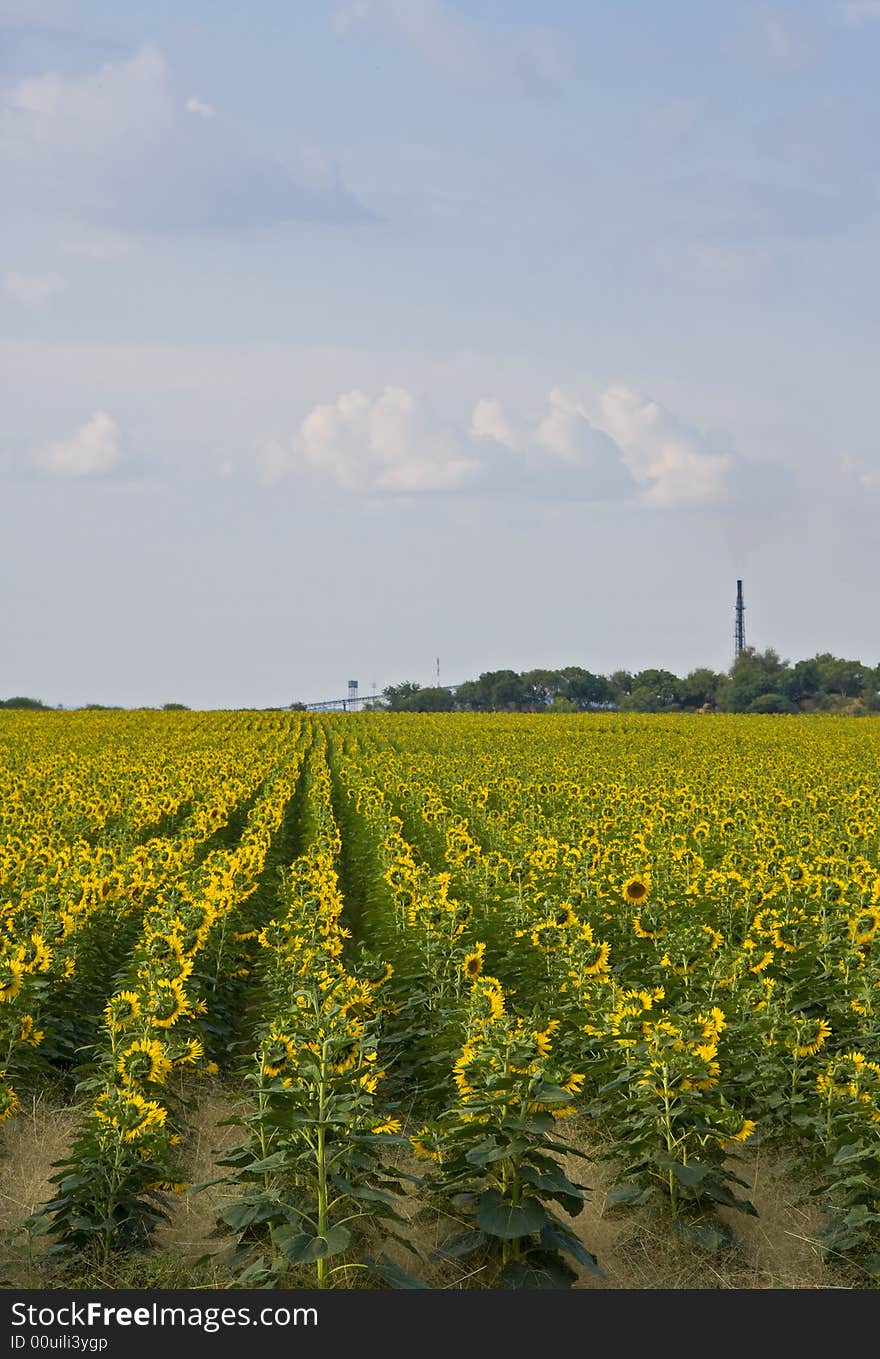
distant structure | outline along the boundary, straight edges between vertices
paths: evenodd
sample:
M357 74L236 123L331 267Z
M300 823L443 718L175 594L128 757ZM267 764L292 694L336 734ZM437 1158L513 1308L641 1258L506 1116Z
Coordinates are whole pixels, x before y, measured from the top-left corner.
M745 648L745 637L744 616L745 608L743 600L742 580L738 579L736 583L737 587L735 613L735 644L734 659L738 658Z
M382 708L386 706L384 698L377 698L375 680L372 685L372 696L358 693L358 680L349 680L347 698L328 699L292 705L296 708L303 708L312 712L342 711L347 712L368 711L373 708ZM457 683L438 686L454 695L458 687Z

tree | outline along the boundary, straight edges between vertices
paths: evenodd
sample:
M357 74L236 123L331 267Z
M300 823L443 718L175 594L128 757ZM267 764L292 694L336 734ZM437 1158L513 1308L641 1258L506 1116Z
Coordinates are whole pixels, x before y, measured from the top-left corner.
M623 670L617 670L608 677L608 682L612 692L612 700L618 702L622 697L631 693L633 684L633 676L629 671Z
M48 711L47 705L40 700L28 697L20 696L16 696L5 700L0 700L0 708Z
M829 653L818 654L814 659L819 678L819 687L826 693L848 698L860 696L871 677L871 670L858 662L835 657Z
M573 713L578 711L577 705L571 700L565 697L561 694L556 694L548 707L548 711L559 713Z
M649 711L665 711L672 710L680 706L680 689L681 681L671 672L660 669L646 669L633 676L630 693L621 697L619 705L622 710Z
M441 687L427 687L419 689L407 703L405 710L420 712L451 712L455 705L455 698L448 689Z
M613 701L614 693L608 679L578 666L571 666L560 669L559 674L563 681L562 696L569 700L577 709L586 709L596 706L606 705Z
M534 669L523 674L521 678L525 694L525 701L540 709L547 707L552 702L558 693L564 690L565 682L559 671L544 669Z
M495 672L488 672L480 677L481 684L485 681L488 685L490 697L490 706L493 711L516 711L526 703L526 689L520 674L511 670L500 670Z
M407 704L422 687L416 682L403 682L399 684L387 686L383 691L389 707L393 711L402 711L409 710Z
M781 692L768 692L753 699L745 711L752 713L794 713L798 711L796 705Z
M683 708L700 708L708 705L714 707L716 703L719 687L724 679L723 675L705 667L700 667L691 671L680 683L680 700Z
M787 699L787 686L791 677L791 669L788 662L781 660L777 652L771 648L759 653L755 648L747 647L736 658L727 677L719 689L719 705L724 711L737 712L747 711L755 700L773 693Z
M430 712L451 711L455 704L455 699L448 689L440 687L430 687L424 688L415 682L404 682L395 686L389 686L383 691L391 711L406 712Z
M458 709L466 711L483 711L488 710L488 698L484 693L478 681L464 681L457 686L455 697L455 705Z
M822 687L821 676L819 666L815 660L800 660L793 666L790 677L785 686L785 691L789 699L796 703L800 703L806 700L815 700L820 694Z

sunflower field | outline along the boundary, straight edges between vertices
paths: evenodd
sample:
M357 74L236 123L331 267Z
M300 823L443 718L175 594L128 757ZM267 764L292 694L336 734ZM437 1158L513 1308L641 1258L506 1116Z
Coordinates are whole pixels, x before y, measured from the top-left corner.
M756 1157L784 1166L814 1207L814 1245L862 1287L880 1279L880 724L846 717L115 712L0 714L0 1179L14 1170L17 1127L64 1112L71 1129L41 1200L4 1231L39 1255L41 1277L104 1276L120 1258L147 1263L182 1201L213 1204L212 1277L227 1287L602 1287L603 1256L583 1226L598 1162L609 1167L604 1212L635 1215L708 1259L739 1249L740 1226L762 1212L751 1191ZM208 1177L192 1177L192 1143L206 1099L226 1100L225 1137Z

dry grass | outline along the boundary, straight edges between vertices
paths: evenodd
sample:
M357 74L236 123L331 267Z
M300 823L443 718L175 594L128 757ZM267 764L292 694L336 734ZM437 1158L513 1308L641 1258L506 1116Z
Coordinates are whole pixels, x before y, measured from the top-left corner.
M227 1184L215 1184L199 1191L190 1191L171 1197L168 1206L169 1221L160 1227L155 1238L156 1248L191 1262L232 1244L232 1237L225 1241L217 1238L215 1231L217 1218L226 1203L238 1196L238 1190ZM202 1096L191 1118L190 1134L182 1150L182 1170L191 1186L229 1175L228 1169L218 1164L220 1158L242 1141L242 1129L222 1124L245 1106L220 1086L201 1091Z
M590 1140L590 1124L577 1122L565 1127L573 1145L590 1159L571 1156L565 1168L571 1178L590 1186L584 1211L569 1223L603 1270L602 1278L579 1266L575 1289L823 1289L859 1286L861 1281L822 1252L815 1239L823 1224L822 1214L791 1167L757 1149L742 1156L736 1167L758 1212L757 1218L725 1209L719 1214L733 1232L735 1245L711 1253L689 1244L671 1230L668 1217L654 1207L617 1207L607 1202L616 1167ZM77 1111L41 1094L3 1129L2 1158L4 1172L0 1194L0 1241L7 1242L1 1274L5 1282L43 1287L48 1280L19 1227L51 1194L52 1163L64 1157L77 1123ZM222 1254L233 1242L216 1235L217 1216L237 1192L226 1182L171 1197L168 1221L158 1231L150 1254L121 1261L107 1279L89 1279L94 1287L223 1287L228 1281L220 1263L205 1258ZM476 1289L492 1283L488 1268L467 1261L434 1260L431 1254L446 1237L468 1226L405 1180L398 1229L412 1250L393 1240L375 1240L374 1247L434 1289ZM193 1185L226 1176L218 1160L241 1140L241 1129L223 1124L243 1106L220 1082L201 1086L189 1137L180 1151L184 1173ZM425 1167L400 1148L397 1169L418 1175ZM361 1277L353 1275L349 1286L357 1286Z
M50 1094L44 1092L22 1101L22 1108L17 1116L4 1125L0 1150L3 1167L2 1186L0 1190L0 1231L13 1230L51 1195L54 1187L48 1182L53 1174L52 1163L62 1158L66 1153L76 1126L77 1116L75 1109L58 1103Z
M607 1198L619 1167L591 1143L585 1127L575 1127L572 1143L591 1157L589 1161L571 1157L566 1173L591 1185L585 1208L571 1226L600 1263L604 1279L583 1269L576 1287L614 1289L808 1289L840 1287L840 1279L816 1240L824 1220L802 1179L796 1180L788 1166L767 1158L760 1150L742 1155L733 1169L749 1186L740 1191L756 1208L757 1218L733 1209L721 1209L718 1216L732 1232L734 1245L711 1252L692 1245L672 1230L668 1216L655 1206L615 1207Z

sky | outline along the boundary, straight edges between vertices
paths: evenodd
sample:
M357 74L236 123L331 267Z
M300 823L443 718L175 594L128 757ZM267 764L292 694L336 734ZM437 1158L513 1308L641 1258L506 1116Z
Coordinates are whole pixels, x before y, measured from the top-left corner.
M876 407L880 305L880 0L667 0L532 0L150 0L0 0L0 566L3 571L0 696L23 694L57 705L260 707L338 698L355 677L363 695L406 680L456 683L490 669L580 665L596 672L731 665L736 578L744 579L746 642L794 660L825 651L877 664L880 476Z

